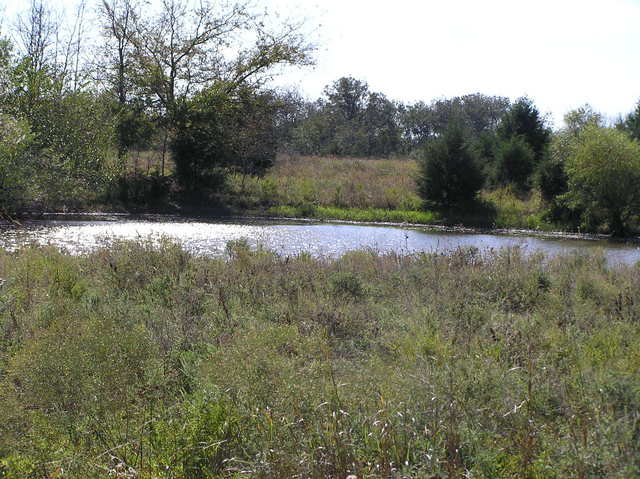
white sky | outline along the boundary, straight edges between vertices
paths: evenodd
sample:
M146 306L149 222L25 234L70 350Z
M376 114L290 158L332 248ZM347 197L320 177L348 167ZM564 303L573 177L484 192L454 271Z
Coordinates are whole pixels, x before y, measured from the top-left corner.
M514 98L524 95L530 96L542 112L550 113L558 125L564 113L585 103L611 117L631 111L640 97L640 0L345 0L262 0L262 4L284 16L306 18L318 45L317 66L301 72L293 71L282 76L277 83L300 87L307 96L315 98L321 94L323 87L340 77L349 75L368 82L372 90L381 91L391 98L406 101L429 100L477 92ZM13 0L8 11L27 6L29 0ZM76 2L72 0L50 0L68 6L69 10Z

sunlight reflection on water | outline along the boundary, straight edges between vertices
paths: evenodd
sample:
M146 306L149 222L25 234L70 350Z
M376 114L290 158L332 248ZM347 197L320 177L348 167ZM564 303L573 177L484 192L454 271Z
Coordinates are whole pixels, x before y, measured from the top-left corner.
M209 256L219 256L223 254L228 241L246 239L252 247L260 245L283 255L294 255L304 251L316 256L336 257L350 250L367 248L380 252L396 251L406 253L418 251L443 253L462 247L476 247L483 251L516 245L528 251L541 251L550 256L578 251L589 252L601 250L610 264L624 263L632 264L640 260L640 249L636 246L599 241L546 239L533 237L479 234L441 233L412 228L339 224L277 224L262 222L243 223L235 222L118 220L114 221L33 221L26 223L24 228L0 230L0 247L13 250L30 243L55 246L75 254L87 252L112 239L143 239L165 237L175 240L194 253Z

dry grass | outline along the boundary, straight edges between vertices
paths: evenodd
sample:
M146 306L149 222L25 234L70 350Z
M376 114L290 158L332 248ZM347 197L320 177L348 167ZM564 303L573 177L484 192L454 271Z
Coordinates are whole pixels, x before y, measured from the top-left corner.
M421 203L416 193L415 178L417 171L417 162L409 159L378 159L322 157L279 156L273 168L261 179L246 179L243 186L241 177L237 176L231 179L231 187L233 194L244 198L248 206L273 206L277 205L298 206L305 204L328 207L368 209L369 208L411 210L419 209Z

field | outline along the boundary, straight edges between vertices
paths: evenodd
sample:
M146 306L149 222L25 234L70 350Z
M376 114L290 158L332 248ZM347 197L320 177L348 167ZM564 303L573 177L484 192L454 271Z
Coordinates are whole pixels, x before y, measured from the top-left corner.
M279 156L274 167L262 178L252 178L239 175L232 176L229 183L230 188L226 201L243 211L275 216L296 217L308 217L360 221L435 224L457 224L498 228L520 228L550 230L558 227L545 220L545 207L536 190L522 197L509 188L481 192L479 206L472 211L458 211L447 213L425 210L416 190L417 161L407 158L383 159L321 157Z
M512 249L483 254L475 250L461 250L448 255L404 255L357 251L336 260L278 256L266 250L250 251L242 241L229 244L226 259L198 258L169 243L136 242L113 243L88 256L70 257L50 248L26 248L15 254L0 251L0 478L345 478L352 473L360 478L627 478L640 476L640 301L640 267L607 268L602 257L571 256L547 261Z

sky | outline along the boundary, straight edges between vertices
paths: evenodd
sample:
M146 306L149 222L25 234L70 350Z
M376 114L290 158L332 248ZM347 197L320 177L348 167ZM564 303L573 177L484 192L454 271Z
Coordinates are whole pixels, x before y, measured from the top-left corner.
M256 0L271 11L285 17L304 18L310 37L317 46L315 67L285 71L277 80L278 85L299 87L309 98L318 98L325 86L342 76L351 76L367 82L372 90L382 92L390 98L407 102L426 101L478 92L515 98L526 95L559 127L564 113L587 103L610 118L630 112L640 98L640 0L393 0ZM28 4L28 0L20 0L7 7L7 15ZM63 5L71 11L76 0L50 0L52 4Z

